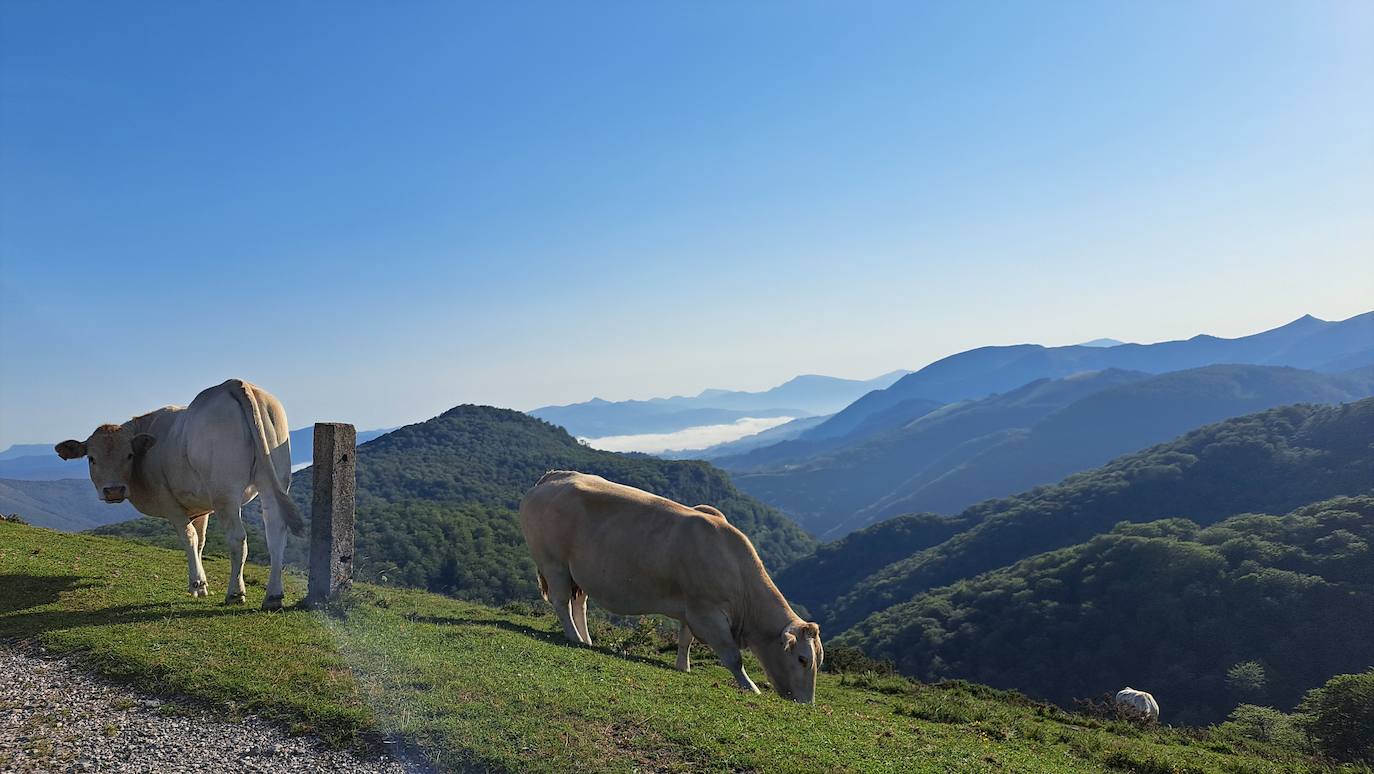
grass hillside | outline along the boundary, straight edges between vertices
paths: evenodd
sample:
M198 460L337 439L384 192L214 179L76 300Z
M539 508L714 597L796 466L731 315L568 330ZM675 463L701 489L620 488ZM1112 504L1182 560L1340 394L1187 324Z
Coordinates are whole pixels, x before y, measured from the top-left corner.
M615 630L599 624L596 636L613 647L583 648L565 644L551 615L492 608L426 593L364 586L327 613L294 609L268 614L255 609L266 571L249 567L249 606L229 607L184 595L181 553L114 539L0 523L0 642L29 643L78 660L102 673L172 699L162 711L175 712L178 704L199 704L226 714L253 712L343 745L376 745L383 738L446 769L536 772L725 771L839 771L1236 772L1323 771L1321 764L1221 730L1149 728L1079 716L1011 694L962 683L933 686L870 675L820 676L815 706L798 706L773 696L738 694L725 671L703 657L690 675L671 670L672 653L660 652L650 626ZM215 558L206 563L212 582L224 582L226 564Z
M925 594L867 618L841 638L875 656L893 660L903 672L925 679L966 678L1064 704L1112 685L1147 686L1175 722L1213 722L1223 719L1239 702L1293 709L1306 691L1336 674L1361 672L1374 662L1374 497L1332 499L1299 509L1285 516L1241 515L1204 528L1186 518L1121 525L1082 544L1027 559L1005 568Z
M358 549L354 563L359 579L376 580L494 602L538 597L534 568L518 526L516 513L521 496L549 469L578 469L661 494L689 505L711 503L726 513L730 521L750 536L769 568L779 568L809 552L816 542L784 515L737 490L723 472L701 461L670 461L644 455L627 455L596 450L583 445L560 428L516 411L464 404L428 421L403 427L357 448L357 507ZM176 545L169 526L151 519L101 529L101 533L151 539L164 545ZM308 519L312 471L308 468L294 474L291 493ZM299 566L305 566L305 542L293 539L287 555ZM250 548L250 556L261 561L266 553ZM218 535L206 544L223 545Z
M883 567L837 596L836 602L817 612L832 633L849 627L873 613L907 601L925 591L984 573L1029 557L1090 540L1122 521L1142 522L1183 515L1204 526L1241 512L1283 513L1326 498L1367 493L1374 482L1374 398L1336 406L1295 405L1233 419L1196 430L1176 440L1120 458L1103 467L1014 497L980 503L959 515L970 526L945 542Z

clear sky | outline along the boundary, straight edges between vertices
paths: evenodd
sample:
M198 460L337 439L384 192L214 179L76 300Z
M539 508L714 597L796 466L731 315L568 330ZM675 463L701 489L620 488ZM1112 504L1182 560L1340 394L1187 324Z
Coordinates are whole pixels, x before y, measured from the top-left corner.
M377 428L426 418L462 401L515 407L773 385L801 372L867 377L987 343L1072 343L1101 336L1140 341L1256 332L1308 313L1334 320L1374 309L1374 2L1360 2L436 3L72 3L6 1L0 8L0 446L84 436L99 422L190 399L200 388L240 375L281 396L295 426L328 419Z

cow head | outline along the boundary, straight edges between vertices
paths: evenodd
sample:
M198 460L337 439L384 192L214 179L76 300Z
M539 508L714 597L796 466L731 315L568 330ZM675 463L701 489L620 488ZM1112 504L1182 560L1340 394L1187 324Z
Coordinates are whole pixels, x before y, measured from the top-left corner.
M776 641L752 647L776 692L784 698L807 704L814 702L817 672L823 661L824 655L818 624L798 620L787 627Z
M107 424L100 427L84 442L68 439L54 446L57 454L65 460L77 459L83 457L88 459L89 475L99 497L107 503L118 503L127 499L136 461L155 443L155 437L145 433L137 433L118 425Z

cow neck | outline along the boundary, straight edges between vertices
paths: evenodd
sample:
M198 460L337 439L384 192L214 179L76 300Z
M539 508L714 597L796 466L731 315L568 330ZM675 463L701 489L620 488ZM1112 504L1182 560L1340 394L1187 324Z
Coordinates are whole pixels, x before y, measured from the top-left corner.
M793 623L800 621L784 597L772 582L761 562L757 560L755 572L746 572L741 584L745 591L745 609L738 625L738 635L744 644L762 644L781 637L782 633Z
M144 463L148 452L144 454L135 456L130 483L129 500L142 511L157 504L157 493L161 487L155 482L149 481ZM148 430L152 423L148 415L144 415L133 418L123 426L132 436Z

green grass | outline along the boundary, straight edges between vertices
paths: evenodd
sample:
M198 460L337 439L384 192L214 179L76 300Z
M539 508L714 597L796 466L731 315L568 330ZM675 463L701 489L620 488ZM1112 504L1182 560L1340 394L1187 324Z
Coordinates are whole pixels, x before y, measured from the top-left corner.
M447 769L486 768L501 771L1029 771L1104 771L1216 772L1323 770L1317 763L1260 744L1201 730L1150 729L1078 716L1018 696L968 684L922 685L893 677L821 675L814 707L738 693L724 670L701 652L691 674L678 673L652 624L612 630L604 621L597 628L611 647L583 648L567 645L553 616L515 605L500 610L420 592L365 586L327 612L290 609L277 613L259 612L265 570L249 566L249 606L231 607L184 595L185 569L181 553L103 537L65 534L0 522L0 639L44 646L142 690L231 713L253 712L341 745L376 746L383 738L398 741ZM206 569L221 593L228 565L211 559ZM301 594L301 579L292 579L289 600Z

